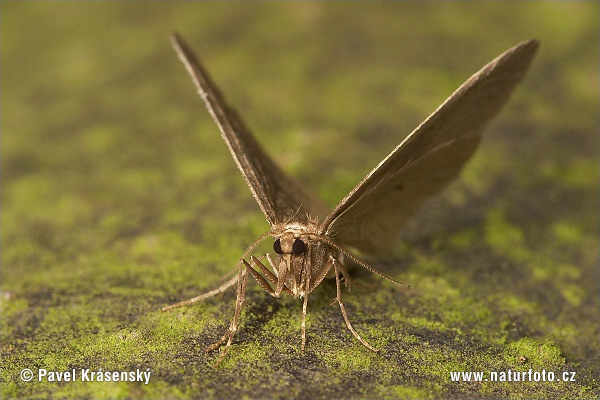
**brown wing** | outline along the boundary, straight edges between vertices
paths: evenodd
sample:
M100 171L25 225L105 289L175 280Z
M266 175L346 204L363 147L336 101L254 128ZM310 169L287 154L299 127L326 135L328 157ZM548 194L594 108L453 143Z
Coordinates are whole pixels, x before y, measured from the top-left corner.
M321 233L332 235L339 241L370 253L378 252L389 247L401 227L429 197L438 192L459 174L464 164L474 152L479 142L482 129L499 111L506 102L515 87L524 76L539 44L535 39L517 44L496 58L471 77L397 147L343 199L321 225Z
M268 221L271 225L285 221L294 216L294 220L303 221L307 218L308 213L316 217L325 217L326 209L318 198L299 183L283 172L264 152L251 133L244 125L234 110L228 106L206 72L190 49L177 34L173 34L171 38L173 46L194 82L212 117L220 129L223 137L235 161L254 197Z

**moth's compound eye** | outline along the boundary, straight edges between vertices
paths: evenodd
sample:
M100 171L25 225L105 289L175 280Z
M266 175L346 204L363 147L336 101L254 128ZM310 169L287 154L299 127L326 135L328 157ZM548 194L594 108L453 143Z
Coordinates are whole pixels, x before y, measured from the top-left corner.
M298 255L296 254L301 254L305 251L306 247L305 243L301 240L299 239L295 239L292 249L292 254Z
M281 248L281 244L280 239L278 239L274 242L273 247L274 251L278 254L284 254Z

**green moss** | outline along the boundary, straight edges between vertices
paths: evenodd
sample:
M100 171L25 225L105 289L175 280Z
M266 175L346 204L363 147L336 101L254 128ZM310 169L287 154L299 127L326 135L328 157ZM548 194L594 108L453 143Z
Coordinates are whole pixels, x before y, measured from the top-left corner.
M388 399L422 399L433 398L425 390L418 388L407 386L397 385L386 387L381 393L381 398Z
M582 241L584 237L584 232L582 232L581 227L572 223L563 221L555 223L552 227L552 232L557 239L562 242L566 244L576 244Z
M288 301L284 303L284 307L278 309L277 312L273 313L273 307L269 306L266 314L270 317L261 327L265 335L269 335L273 338L296 335L300 338L301 314L301 303ZM311 323L310 313L307 316L307 330L310 331Z
M474 230L463 230L453 235L448 241L450 245L460 248L464 249L468 249L474 242L477 237L477 232Z
M488 212L485 227L485 239L487 243L493 250L507 255L513 258L517 261L522 262L526 260L528 256L527 252L524 248L524 235L521 229L507 221L502 209L495 209Z
M399 318L398 314L393 314L392 319L397 321L402 320L416 327L421 328L425 328L434 330L439 331L449 329L445 325L441 323L436 321L432 321L425 318L420 317L404 318Z
M11 292L4 292L2 301L0 303L1 307L2 317L8 320L11 319L18 319L20 315L26 313L29 309L29 304L27 300L20 298L14 299ZM11 335L16 327L14 326L6 326L5 329L4 334Z
M353 343L345 352L336 352L334 356L329 355L328 362L335 368L336 374L347 374L351 372L369 371L373 362L377 358L377 354L365 349L363 345L359 343Z
M580 288L576 285L566 283L561 286L560 290L564 298L574 307L580 306L582 302L585 298L586 294L581 292Z
M531 368L545 368L547 369L564 367L565 359L559 347L552 341L542 341L529 338L524 338L508 345L505 350L503 356L507 365L513 367L525 364Z
M63 387L56 391L56 398L78 398L90 396L92 394L96 395L100 398L121 399L125 399L131 396L130 390L131 390L130 386L125 383L109 382L80 382L68 387Z
M252 343L246 343L242 345L233 345L228 356L224 358L219 368L226 370L238 369L240 363L255 365L260 365L261 367L260 374L267 374L272 370L268 361L272 354L272 349L259 342L254 342Z
M599 177L597 161L594 159L577 159L567 163L558 161L544 166L543 172L547 177L564 185L576 188L595 188Z

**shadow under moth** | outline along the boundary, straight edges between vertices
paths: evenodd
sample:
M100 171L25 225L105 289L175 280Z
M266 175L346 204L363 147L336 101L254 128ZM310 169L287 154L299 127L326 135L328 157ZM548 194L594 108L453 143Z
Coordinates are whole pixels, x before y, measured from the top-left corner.
M349 285L350 278L344 264L348 260L396 284L404 285L353 255L349 247L367 254L379 254L389 248L403 225L429 197L439 192L460 173L463 166L476 150L484 127L500 110L524 76L539 46L535 39L521 42L495 58L467 80L385 158L331 211L312 192L282 171L264 151L233 109L229 107L215 85L190 49L176 33L171 38L174 47L218 127L245 181L270 225L270 230L256 239L242 255L233 277L217 288L194 298L164 307L163 311L204 300L237 285L234 316L223 337L209 347L207 352L222 347L217 366L230 347L238 327L241 307L245 299L248 275L252 276L263 290L277 298L283 293L302 299L301 348L305 348L308 297L328 275L335 277L337 302L346 325L356 339L372 351L377 351L352 327L342 300L341 284ZM269 237L273 239L273 253L257 257L251 255L260 243Z

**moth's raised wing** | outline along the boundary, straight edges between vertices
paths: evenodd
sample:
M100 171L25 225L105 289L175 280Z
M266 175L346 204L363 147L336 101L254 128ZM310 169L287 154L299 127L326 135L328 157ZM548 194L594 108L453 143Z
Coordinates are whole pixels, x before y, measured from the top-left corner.
M482 129L498 112L509 97L514 88L523 77L539 45L538 41L530 40L518 44L496 58L471 77L397 147L343 199L321 225L321 233L332 235L338 241L370 253L374 253L388 248L395 238L399 229L430 196L438 192L458 174L477 147Z
M174 48L193 80L212 117L221 130L222 136L253 195L268 221L271 225L283 222L294 216L294 220L301 221L306 220L308 212L313 216L322 218L326 215L325 208L318 198L298 182L287 175L267 156L248 129L244 125L234 110L229 107L210 78L193 53L185 43L177 34L172 34L171 39Z

